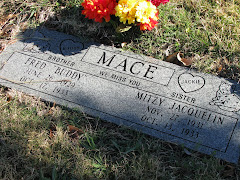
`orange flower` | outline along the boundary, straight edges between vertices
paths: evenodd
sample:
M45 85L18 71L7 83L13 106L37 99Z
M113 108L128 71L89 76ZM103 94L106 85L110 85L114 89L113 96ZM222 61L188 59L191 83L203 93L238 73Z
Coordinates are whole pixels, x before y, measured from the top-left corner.
M84 7L84 11L83 9L82 14L86 16L86 18L93 19L97 22L99 22L101 23L103 19L104 18L106 22L109 22L110 20L110 15L114 15L116 11L115 10L115 6L117 5L116 0L85 0L82 4L82 6Z

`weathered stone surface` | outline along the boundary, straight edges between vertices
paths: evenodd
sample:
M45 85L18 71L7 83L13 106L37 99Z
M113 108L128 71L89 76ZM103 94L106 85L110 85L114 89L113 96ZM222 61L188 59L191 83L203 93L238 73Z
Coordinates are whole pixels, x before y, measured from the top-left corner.
M121 51L121 50L92 43L87 43L82 39L61 33L44 29L33 32L25 32L25 41L19 41L8 47L0 56L0 61L2 65L0 72L1 84L42 98L51 101L70 107L77 107L82 111L120 125L124 125L170 142L177 143L198 151L212 155L234 163L238 163L240 139L239 125L238 121L240 117L240 88L239 84L217 77L197 72L152 58Z

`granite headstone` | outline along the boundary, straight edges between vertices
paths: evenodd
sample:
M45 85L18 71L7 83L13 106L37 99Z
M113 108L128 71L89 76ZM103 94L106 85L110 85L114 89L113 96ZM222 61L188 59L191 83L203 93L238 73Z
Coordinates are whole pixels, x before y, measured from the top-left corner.
M77 107L82 111L89 114L120 125L124 125L167 141L183 145L194 150L215 156L234 163L238 163L240 139L239 123L240 113L240 87L237 83L221 78L206 74L196 72L192 70L159 60L94 43L87 42L83 39L42 28L40 29L27 31L22 39L6 48L0 55L0 84L25 92L32 95L70 107Z

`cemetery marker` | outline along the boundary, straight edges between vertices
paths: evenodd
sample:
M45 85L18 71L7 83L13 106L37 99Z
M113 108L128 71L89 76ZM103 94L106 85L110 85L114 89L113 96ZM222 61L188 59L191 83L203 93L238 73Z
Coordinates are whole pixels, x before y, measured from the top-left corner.
M77 107L82 111L120 125L124 125L170 142L181 144L192 149L221 158L234 163L238 163L240 139L239 123L240 113L240 88L239 84L215 76L199 73L189 69L148 57L122 51L118 49L92 43L86 43L81 39L61 33L44 29L39 29L35 31L26 31L24 41L18 41L4 50L0 56L1 67L0 72L0 84L9 87L70 107Z

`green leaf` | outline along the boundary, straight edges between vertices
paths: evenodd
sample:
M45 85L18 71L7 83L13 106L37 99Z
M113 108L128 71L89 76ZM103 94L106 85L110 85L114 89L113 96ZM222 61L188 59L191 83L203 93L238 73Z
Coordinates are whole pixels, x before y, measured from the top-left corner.
M131 29L133 27L125 24L121 24L116 28L116 32L119 33L125 32Z
M96 168L100 168L102 165L94 163L91 165Z

